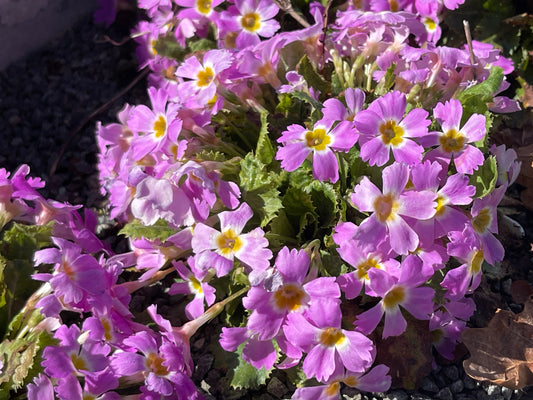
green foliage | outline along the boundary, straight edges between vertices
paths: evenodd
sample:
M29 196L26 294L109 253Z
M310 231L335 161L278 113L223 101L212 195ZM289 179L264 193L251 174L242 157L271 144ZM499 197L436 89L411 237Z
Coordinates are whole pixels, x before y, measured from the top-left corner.
M492 67L490 73L489 77L485 80L465 90L459 94L458 98L461 102L463 106L462 125L470 118L470 116L475 113L485 115L488 111L488 103L492 103L494 95L499 89L504 78L503 68L497 67Z
M483 164L471 175L469 184L476 186L476 192L475 196L479 198L483 197L491 192L495 187L498 175L497 168L496 158L494 156L490 156L485 159Z
M242 359L242 352L245 344L241 344L236 351L239 359L239 364L233 371L233 377L231 381L231 386L236 389L242 388L251 389L258 389L262 385L264 385L272 372L273 368L266 370L263 366L260 370L254 367Z
M323 95L329 93L331 89L331 84L325 80L321 75L319 75L315 69L315 67L310 61L307 55L302 58L299 65L298 72L307 81L308 85L319 91Z
M273 160L275 155L275 151L269 137L268 127L268 123L267 119L268 117L268 113L264 112L261 115L261 129L260 131L256 149L256 155L258 160L265 165L270 164Z
M118 233L132 239L137 239L144 238L150 240L159 240L163 242L178 231L170 226L166 220L160 219L150 226L144 226L140 220L135 219L131 222L127 223Z

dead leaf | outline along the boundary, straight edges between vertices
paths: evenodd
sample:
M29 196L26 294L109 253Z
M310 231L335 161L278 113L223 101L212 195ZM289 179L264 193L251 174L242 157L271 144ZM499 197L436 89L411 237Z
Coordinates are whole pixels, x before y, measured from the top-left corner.
M512 281L511 288L511 295L514 302L518 304L522 304L526 302L533 293L533 288L527 281L523 280Z
M473 378L482 381L487 381L513 389L520 389L533 383L533 299L530 297L525 304L524 310L518 314L498 309L486 328L466 329L461 336L471 355L463 364L466 373Z

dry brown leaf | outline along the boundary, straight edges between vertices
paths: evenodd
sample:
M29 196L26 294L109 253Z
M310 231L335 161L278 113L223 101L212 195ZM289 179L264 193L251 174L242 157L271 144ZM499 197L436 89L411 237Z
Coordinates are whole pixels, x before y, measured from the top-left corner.
M513 389L520 389L528 385L533 385L533 300L531 296L525 303L524 310L518 314L498 309L486 328L465 329L461 338L471 354L470 358L464 361L463 365L466 373L473 378L482 381L487 381Z

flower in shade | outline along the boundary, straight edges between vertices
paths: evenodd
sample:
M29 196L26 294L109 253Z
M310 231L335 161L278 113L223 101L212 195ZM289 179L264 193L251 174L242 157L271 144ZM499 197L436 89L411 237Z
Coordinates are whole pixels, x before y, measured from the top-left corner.
M376 350L372 341L360 332L341 329L341 322L342 316L338 302L333 300L329 302L321 302L322 307L316 309L307 318L299 313L291 313L287 318L287 323L283 328L286 338L295 346L308 353L304 360L302 368L308 378L315 377L320 381L327 381L339 368L344 367L349 370L357 373L361 373L367 370L373 362Z
M281 166L288 171L293 171L297 169L311 153L313 156L313 174L314 178L322 181L329 180L334 183L338 180L338 163L334 150L348 152L357 141L358 135L352 127L350 121L344 121L332 128L335 121L324 115L323 119L314 124L313 129L308 129L300 125L294 124L290 125L278 140L284 146L279 148L275 158L281 161Z
M387 374L390 368L381 364L376 366L364 374L359 374L347 371L342 368L337 371L322 385L298 388L293 395L291 399L296 400L336 400L340 398L340 389L342 384L368 392L385 392L390 388L391 382L391 377Z
M248 266L254 271L265 271L269 266L269 261L273 254L268 248L268 241L264 236L264 231L258 227L247 233L242 233L246 223L253 215L253 211L245 202L237 210L218 213L218 217L220 221L220 231L199 222L195 227L191 244L195 255L196 266L200 269L214 268L219 277L225 275L232 269L234 258L236 258Z
M404 116L407 104L405 94L397 91L393 91L373 101L366 110L360 111L354 118L355 125L361 135L359 141L361 148L360 157L371 165L383 166L389 159L391 150L396 161L414 164L421 160L424 148L409 138L417 138L427 135L430 122L427 118L428 114L424 109L414 108Z
M212 305L215 300L215 289L206 282L201 281L206 276L207 271L198 270L195 266L194 261L194 257L189 257L188 262L191 269L190 270L181 262L174 263L174 266L184 282L176 282L170 287L168 293L172 295L180 293L190 294L194 294L194 299L188 303L185 309L186 314L189 319L193 319L201 316L204 312L204 300L208 306Z
M390 242L391 248L399 254L405 254L416 249L419 243L419 239L417 234L405 219L405 217L424 220L433 217L436 212L436 193L428 190L419 191L406 189L410 173L410 167L403 163L395 163L383 169L383 193L366 177L356 186L350 198L352 202L360 211L373 213L362 222L354 235L354 239L368 243L377 243L387 238Z
M426 154L425 158L431 160L435 160L447 166L453 160L457 172L467 174L472 174L484 161L483 153L478 148L471 144L484 138L486 132L485 121L485 116L480 114L472 114L465 124L461 128L461 120L463 113L463 109L459 100L452 99L444 103L436 104L433 114L435 118L441 125L442 131L438 132L432 132L425 137L420 139L420 143L427 147L438 146Z
M183 98L192 99L199 105L207 105L215 97L217 89L217 79L220 72L230 67L232 63L233 58L229 51L215 49L205 52L201 63L196 56L192 56L186 59L176 70L176 76L183 78L187 78L188 80L179 84L179 91Z
M400 306L405 309L416 318L422 320L427 320L433 311L433 302L434 290L428 287L420 286L428 279L427 275L422 273L422 262L417 256L409 255L401 264L397 277L388 271L372 268L368 273L371 278L369 285L372 289L381 299L374 307L358 315L354 323L357 330L367 334L372 333L385 314L385 319L382 337L396 336L401 334L405 331L407 323L400 310Z

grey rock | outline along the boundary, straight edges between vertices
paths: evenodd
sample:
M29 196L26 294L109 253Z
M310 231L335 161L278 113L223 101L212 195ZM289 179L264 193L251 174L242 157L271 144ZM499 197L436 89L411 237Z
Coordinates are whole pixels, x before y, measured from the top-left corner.
M446 387L442 389L436 394L436 398L440 400L453 400L453 395L450 389L451 388Z
M435 383L430 377L425 377L422 382L421 389L428 392L433 393L437 393L439 390L439 388Z
M387 393L383 399L392 400L409 400L409 397L407 393L403 390L397 389L398 390L393 390L389 393Z
M462 380L458 379L450 385L450 389L454 394L462 392L464 389L464 383Z
M513 394L513 390L506 387L502 387L501 389L501 393L505 400L509 400L511 399Z
M459 378L459 372L457 366L453 365L449 365L442 368L442 373L451 381L457 381Z
M465 375L464 380L464 385L466 389L471 390L475 389L478 385L478 383L468 375Z
M487 385L489 386L485 387L485 392L490 396L497 395L501 394L501 387L497 385Z
M267 386L267 390L270 394L279 399L281 399L284 395L288 393L288 389L282 381L276 377L272 377L269 382Z

